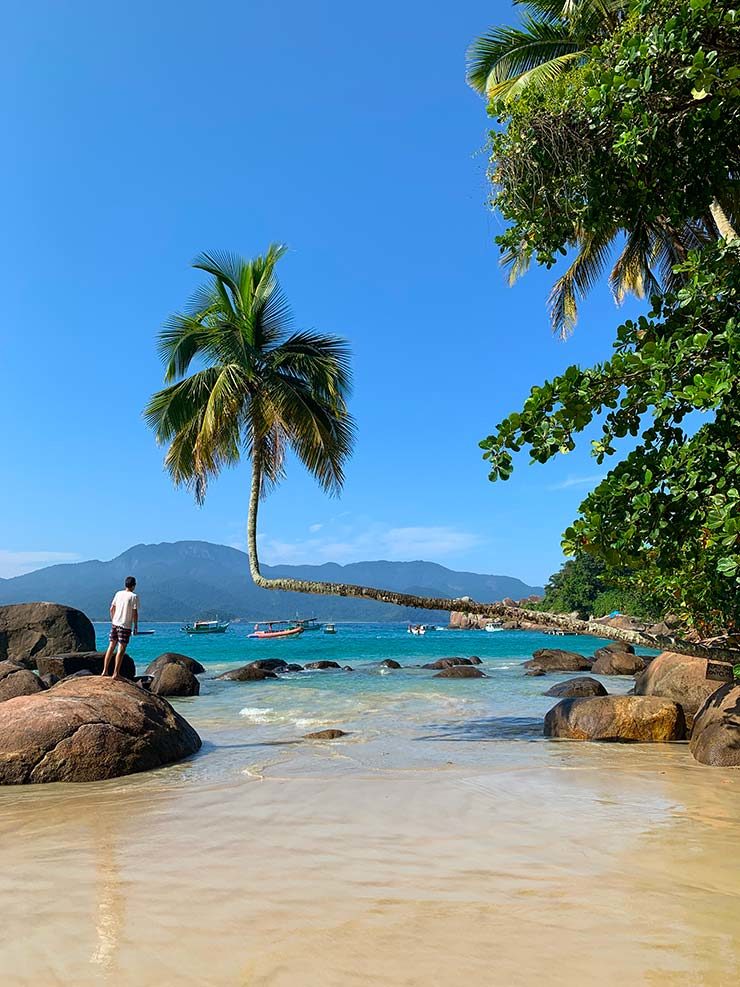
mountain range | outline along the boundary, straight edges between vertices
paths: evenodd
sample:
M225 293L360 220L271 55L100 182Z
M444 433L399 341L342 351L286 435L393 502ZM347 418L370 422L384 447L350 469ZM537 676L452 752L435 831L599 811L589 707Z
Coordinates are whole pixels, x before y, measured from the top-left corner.
M323 620L388 621L447 620L447 613L428 613L372 601L271 591L256 588L250 579L247 554L230 547L197 540L134 546L110 561L93 561L55 565L9 579L0 579L0 604L47 600L80 608L93 619L108 620L111 597L127 575L135 575L142 608L142 621L175 621L214 617L262 620L314 615ZM453 598L468 596L486 603L510 597L517 600L542 591L541 587L532 587L513 577L453 571L441 565L423 561L372 561L343 564L261 566L265 576L285 576L302 579L361 584L427 596Z

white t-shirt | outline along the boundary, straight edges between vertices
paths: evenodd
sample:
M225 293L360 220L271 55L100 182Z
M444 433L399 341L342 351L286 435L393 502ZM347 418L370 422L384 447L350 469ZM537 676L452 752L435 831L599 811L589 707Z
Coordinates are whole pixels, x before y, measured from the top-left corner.
M134 611L138 611L138 596L134 593L128 590L120 590L115 595L112 601L111 605L114 609L112 624L126 628L131 628L133 624L133 617Z

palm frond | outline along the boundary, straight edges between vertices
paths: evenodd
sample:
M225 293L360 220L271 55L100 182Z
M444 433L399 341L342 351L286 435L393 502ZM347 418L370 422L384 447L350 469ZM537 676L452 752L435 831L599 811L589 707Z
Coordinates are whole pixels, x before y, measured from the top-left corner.
M488 93L492 87L513 80L535 68L553 60L581 50L581 41L572 35L566 24L559 22L538 21L532 18L525 18L521 27L508 26L494 27L473 42L467 51L467 81L474 89L482 94Z
M519 97L526 89L542 89L550 85L557 80L559 76L570 69L584 57L584 51L576 50L561 54L531 68L513 77L504 79L500 82L489 81L488 94L492 102L504 105L509 104Z
M578 241L578 252L566 272L555 282L548 298L548 307L553 331L563 339L571 333L576 324L579 299L585 296L605 272L616 232L613 228L596 231L583 231Z

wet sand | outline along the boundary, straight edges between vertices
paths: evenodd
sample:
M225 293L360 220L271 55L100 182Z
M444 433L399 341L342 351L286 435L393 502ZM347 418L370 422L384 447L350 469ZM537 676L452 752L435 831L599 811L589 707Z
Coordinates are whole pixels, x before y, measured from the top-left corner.
M44 786L0 791L0 897L3 913L0 961L4 986L273 985L277 987L350 987L354 985L586 985L729 985L740 977L740 771L701 768L692 761L685 745L635 747L513 740L488 742L482 721L472 732L399 745L394 737L353 736L331 744L249 744L219 733L195 762L132 778L84 786ZM200 765L226 763L229 769L211 774Z

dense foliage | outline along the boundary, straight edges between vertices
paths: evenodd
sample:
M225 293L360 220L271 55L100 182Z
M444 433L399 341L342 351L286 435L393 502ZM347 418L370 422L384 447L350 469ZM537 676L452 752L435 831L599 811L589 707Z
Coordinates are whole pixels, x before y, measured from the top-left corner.
M547 612L562 613L577 613L583 619L604 616L616 611L648 621L656 621L664 612L663 601L635 588L633 575L628 570L614 571L609 569L603 561L583 552L578 552L574 558L567 560L559 570L551 576L545 588L545 595L537 608Z
M482 444L494 481L512 474L512 453L528 446L534 461L542 463L575 447L575 436L599 419L604 430L592 449L599 463L616 453L620 438L635 437L638 443L584 502L579 517L564 535L565 550L593 553L612 567L629 566L644 589L666 596L674 609L700 627L740 625L740 242L734 236L740 169L740 15L724 2L661 0L634 3L614 37L592 52L588 64L563 75L548 89L538 87L517 100L505 130L494 137L496 204L510 224L499 244L521 266L532 258L548 266L574 246L587 247L588 264L572 278L569 291L554 294L556 325L573 324L576 293L586 291L603 270L616 235L626 236L613 285L626 282L653 295L651 312L618 328L612 358L589 369L571 366L562 376L533 389L522 410L507 417Z

